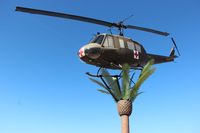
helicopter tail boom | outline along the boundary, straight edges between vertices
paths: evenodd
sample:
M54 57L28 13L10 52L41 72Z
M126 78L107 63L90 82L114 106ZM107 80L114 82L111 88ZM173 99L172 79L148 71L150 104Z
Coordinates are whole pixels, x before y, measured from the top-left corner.
M171 62L175 60L173 59L178 57L175 55L175 47L173 47L170 52L169 56L165 56L152 54L148 54L149 58L150 59L154 59L155 60L155 64L165 63L166 62Z

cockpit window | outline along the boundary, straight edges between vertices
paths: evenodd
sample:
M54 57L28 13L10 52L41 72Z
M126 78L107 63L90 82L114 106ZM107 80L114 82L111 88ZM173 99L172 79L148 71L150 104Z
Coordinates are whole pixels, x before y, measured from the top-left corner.
M112 37L111 36L107 36L105 39L103 46L106 47L110 48L114 48L114 42Z
M101 44L104 38L104 35L99 35L101 36L98 36L91 41L91 43L94 43Z

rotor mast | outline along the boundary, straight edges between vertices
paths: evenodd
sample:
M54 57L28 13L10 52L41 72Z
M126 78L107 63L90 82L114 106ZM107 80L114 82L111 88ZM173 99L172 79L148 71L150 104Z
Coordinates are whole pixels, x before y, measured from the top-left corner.
M120 22L116 24L116 28L117 27L119 31L119 35L122 36L124 36L123 29L127 29L126 28L123 24L123 22Z

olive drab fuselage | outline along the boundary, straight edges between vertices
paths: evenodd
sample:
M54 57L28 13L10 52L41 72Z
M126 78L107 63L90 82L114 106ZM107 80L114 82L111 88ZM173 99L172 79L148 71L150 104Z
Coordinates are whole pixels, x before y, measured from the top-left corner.
M144 66L150 59L154 59L156 64L157 63L161 63L166 62L173 61L174 58L166 56L155 55L151 54L147 54L145 50L142 45L137 42L123 36L117 35L104 34L100 34L96 36L95 37L95 38L86 45L84 46L79 50L78 54L81 60L88 64L94 65L100 67L114 69L121 69L121 66L126 63L130 65L132 69L133 68L140 68Z

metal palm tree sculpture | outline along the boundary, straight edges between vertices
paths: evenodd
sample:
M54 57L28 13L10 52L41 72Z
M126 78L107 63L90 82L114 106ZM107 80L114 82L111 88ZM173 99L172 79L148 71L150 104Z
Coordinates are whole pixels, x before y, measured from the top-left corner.
M140 92L139 91L140 87L145 80L155 71L155 68L152 67L153 63L153 60L152 60L148 62L142 70L136 82L133 86L131 86L132 78L130 78L130 67L126 64L122 66L122 74L121 85L119 82L120 77L118 76L112 76L106 69L102 69L101 71L101 75L99 77L101 78L102 82L99 81L93 78L90 78L90 80L96 83L101 86L105 90L97 90L99 91L106 94L110 94L113 98L117 104L117 106L118 112L121 118L122 132L123 133L129 133L129 116L131 115L132 111L132 104L136 97L142 93Z

